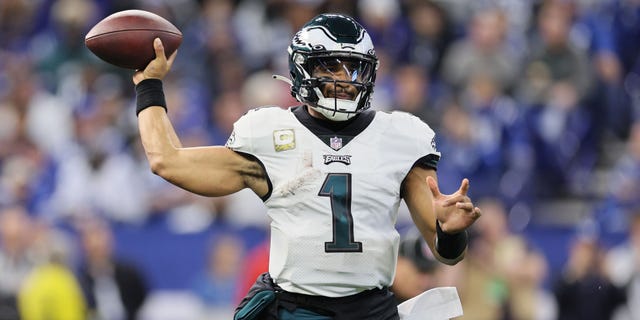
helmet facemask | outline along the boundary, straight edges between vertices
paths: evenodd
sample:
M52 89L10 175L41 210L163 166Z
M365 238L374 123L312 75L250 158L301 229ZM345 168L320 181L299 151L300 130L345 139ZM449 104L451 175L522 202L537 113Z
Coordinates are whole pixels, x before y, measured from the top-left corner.
M356 114L369 108L369 98L373 90L373 84L375 73L375 61L362 57L356 57L352 55L330 54L325 53L314 55L308 55L304 63L300 65L304 77L300 85L299 94L309 106L331 120L340 121L348 120Z

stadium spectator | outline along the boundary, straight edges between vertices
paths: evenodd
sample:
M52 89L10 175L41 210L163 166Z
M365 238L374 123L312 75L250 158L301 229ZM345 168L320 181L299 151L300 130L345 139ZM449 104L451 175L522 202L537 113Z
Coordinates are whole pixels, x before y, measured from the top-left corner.
M87 305L90 314L97 319L138 320L138 313L143 305L148 294L148 288L147 281L141 270L135 264L123 260L115 256L113 235L107 222L101 220L95 217L79 218L77 227L80 237L81 246L84 259L78 274L79 279Z
M531 248L524 237L512 231L504 203L498 199L485 198L480 201L479 205L483 211L483 218L479 220L472 230L474 235L470 244L469 257L465 261L463 275L459 283L465 314L461 319L555 319L555 302L551 293L544 289L543 284L546 274L547 263L544 256Z
M604 119L604 121L598 122L594 129L598 130L597 137L601 140L598 144L603 145L612 141L623 141L629 138L630 131L632 124L638 116L634 114L631 96L625 87L624 79L621 68L621 63L615 52L599 52L593 57L594 71L596 74L594 92L587 97L591 109L597 119Z
M611 280L612 284L626 291L627 299L625 304L617 309L613 319L618 320L630 320L640 318L640 209L632 212L629 221L626 239L621 243L610 249L606 252L605 261L605 268L606 276Z
M237 290L237 294L235 302L237 304L241 301L260 275L268 271L269 265L269 249L270 245L268 237L263 242L248 251L243 262L246 267L241 272L240 279Z
M139 173L140 163L130 155L123 135L113 124L114 120L110 118L107 112L108 106L98 104L95 109L82 114L78 114L75 125L77 130L77 140L68 146L64 161L59 164L55 189L48 204L52 219L62 220L90 212L95 212L107 216L111 219L131 223L139 223L146 218L150 204L147 200L149 190L144 187L148 177Z
M243 259L244 255L244 244L241 238L233 234L229 233L212 237L207 254L205 269L194 276L191 280L191 291L201 300L208 310L207 315L216 318L223 318L214 316L217 314L229 316L233 311L237 304L237 291L239 287L240 277L242 270L238 267Z
M440 81L439 77L441 73L441 69L445 54L454 38L456 31L447 12L436 1L425 1L417 0L415 1L407 1L407 9L406 9L410 35L408 42L407 48L404 53L403 62L419 66L427 71L430 78L436 81Z
M484 185L480 188L483 193L478 193L476 197L501 197L508 202L508 206L526 198L528 194L527 188L533 168L531 142L522 117L521 106L513 99L502 91L494 78L486 74L478 73L470 77L459 98L463 108L467 109L470 113L472 128L471 140L482 160L482 164L477 168L474 176L476 180Z
M472 177L479 188L470 191L473 197L500 197L510 206L521 200L530 201L528 184L533 170L532 156L533 152L528 140L526 130L522 125L518 109L508 97L495 96L491 93L488 97L486 90L491 90L491 82L478 78L472 82L477 88L472 87L466 99L452 100L444 107L441 126L441 134L438 138L438 144L441 152L448 154L449 161L443 162L439 168L443 188L452 188L455 180L460 177Z
M588 53L586 48L577 46L574 40L569 36L573 22L573 14L571 3L560 1L544 1L539 10L532 37L529 41L529 49L522 70L524 76L520 78L516 94L519 100L525 105L532 105L543 103L550 89L558 82L565 82L574 88L579 103L582 103L592 85L592 71L590 67Z
M403 64L394 68L393 77L394 77L393 94L394 100L392 104L395 110L405 111L417 116L427 123L432 124L436 127L440 126L442 111L442 105L437 102L449 94L447 88L430 78L427 70L415 64Z
M24 280L30 273L36 264L30 247L31 243L30 237L33 226L32 220L24 208L19 206L3 208L0 212L0 276L0 309L0 319L7 320L15 320L20 319L18 311L17 300L17 295Z
M137 92L140 135L153 171L173 183L195 193L210 196L223 196L248 187L265 201L270 210L272 241L269 272L273 280L267 274L257 279L256 288L263 286L280 287L274 312L281 318L332 314L337 318L395 318L399 315L389 289L396 266L398 239L394 224L400 199L405 200L422 235L439 261L453 265L463 258L467 242L466 230L480 215L480 209L474 206L467 194L469 181L464 179L457 191L450 195L439 193L435 170L440 154L436 151L434 132L416 117L407 114L367 111L374 82L377 62L371 41L363 27L348 16L324 13L311 20L294 36L289 51L292 91L303 105L287 111L277 107L257 109L239 119L225 147L183 148L167 117L161 79L168 73L175 56L165 57L161 40L153 41L156 57L144 70L137 71L133 77ZM393 153L396 165L377 167L367 153L389 153L365 142L367 134L373 134L370 139L390 139L400 149ZM358 163L368 174L331 172L349 170L346 166L359 159L358 143L364 143L366 162ZM251 289L245 305L238 307L238 313L248 312L261 296ZM400 134L396 137L386 134L388 126L395 126ZM259 121L265 133L254 131L253 121ZM374 188L364 194L351 192L361 187ZM331 226L321 221L323 216L332 220ZM368 208L373 204L380 207L373 213ZM378 141L378 147L388 146L388 142ZM325 163L318 162L323 152ZM374 228L376 234L367 235Z
M629 225L630 212L635 212L640 206L640 200L637 196L640 192L640 122L637 122L632 126L629 139L625 145L624 150L615 163L609 174L608 184L605 198L597 209L596 213L596 217L603 231L604 235L614 235L626 232Z
M39 223L32 233L34 251L38 260L37 264L28 275L21 286L18 296L18 303L20 314L20 319L29 320L85 320L88 316L86 304L79 282L70 266L73 259L69 237L61 231L45 223Z
M637 90L625 83L627 79L629 62L624 62L622 58L624 47L632 47L636 45L620 38L616 26L619 22L619 12L615 1L607 1L600 3L594 3L591 8L584 4L579 8L572 33L577 34L574 38L584 38L588 46L594 78L593 90L587 95L588 104L597 119L604 119L597 123L594 129L598 130L599 145L607 144L610 140L623 140L628 137L630 126L634 119L631 95L630 93ZM627 14L637 14L631 7L637 6L637 2L630 2ZM633 28L634 22L629 20L623 25Z
M640 36L640 3L636 1L611 0L604 2L590 13L599 17L598 22L604 25L604 36L611 36L613 45L620 59L623 74L633 77L638 75L640 65L638 59L640 51L640 45L633 41L627 41Z
M595 237L590 235L579 235L573 242L569 250L569 255L561 275L554 283L553 290L558 306L558 319L579 320L611 319L616 309L626 301L627 297L623 289L614 285L605 273L603 250Z
M595 120L581 102L577 88L571 82L559 81L552 84L546 93L545 100L542 104L527 109L525 117L535 155L534 190L532 190L536 197L541 200L586 195L590 192L591 173L596 163L597 152L596 147L597 139L593 130Z
M38 2L20 1L3 1L0 5L0 48L16 52L23 52L28 49L30 37L35 33L34 22L37 22L37 13L41 8Z
M445 108L443 112L440 134L437 141L439 150L443 153L447 153L449 159L447 162L441 163L438 169L440 176L445 177L440 183L444 189L449 189L454 185L454 181L459 177L472 175L480 171L483 163L482 154L477 150L478 146L474 140L475 136L472 135L472 120L470 112L462 108L457 101L452 100ZM470 191L474 193L475 189Z
M519 74L519 57L508 46L506 42L506 14L500 7L491 7L475 11L466 30L468 32L466 36L453 42L446 54L442 71L443 80L452 86L457 91L461 90L467 86L467 81L476 76L483 75L492 79L497 86L498 92L503 92L510 89Z
M46 210L45 205L55 188L55 174L58 163L57 154L71 137L73 124L69 107L46 90L31 61L22 57L9 56L5 62L8 64L2 75L5 80L6 91L0 93L0 112L3 125L0 150L0 165L4 179L0 179L0 203L7 205L22 204L35 216Z
M386 62L392 69L401 62L409 40L410 34L408 30L408 24L405 16L401 15L401 3L394 0L362 0L358 2L358 12L359 21L364 27L370 35L372 42L381 47L385 48L389 58Z
M210 140L212 144L219 145L224 144L233 129L233 123L241 116L248 111L243 102L240 92L234 91L229 91L218 96L211 105L211 121Z

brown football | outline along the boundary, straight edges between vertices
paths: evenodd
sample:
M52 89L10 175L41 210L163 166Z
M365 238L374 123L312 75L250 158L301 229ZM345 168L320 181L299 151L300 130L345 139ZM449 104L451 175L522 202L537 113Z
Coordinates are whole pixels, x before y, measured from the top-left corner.
M143 69L149 62L155 58L155 52L153 48L153 39L158 37L162 40L165 50L165 54L168 58L180 45L182 41L182 34L179 29L166 19L156 14L141 10L125 10L113 14L98 22L87 34L85 38L85 44L96 56L109 63L126 69Z

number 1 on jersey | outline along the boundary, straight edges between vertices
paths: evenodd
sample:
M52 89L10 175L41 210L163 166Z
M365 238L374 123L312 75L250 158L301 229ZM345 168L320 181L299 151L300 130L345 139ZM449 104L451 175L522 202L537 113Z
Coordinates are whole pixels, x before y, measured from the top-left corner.
M351 174L347 173L330 173L327 176L318 195L329 197L331 202L331 206L333 223L333 242L325 242L325 252L362 252L362 243L354 241L353 220L351 212Z

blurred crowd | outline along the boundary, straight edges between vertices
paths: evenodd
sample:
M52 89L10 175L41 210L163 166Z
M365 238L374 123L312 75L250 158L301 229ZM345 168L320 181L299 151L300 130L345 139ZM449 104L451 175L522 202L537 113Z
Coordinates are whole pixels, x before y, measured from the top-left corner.
M151 174L138 138L131 70L118 69L98 59L84 46L84 36L95 23L119 10L142 9L157 13L175 24L184 35L174 67L164 84L171 119L185 146L224 144L235 120L251 108L267 105L296 106L286 84L273 80L272 73L288 76L287 47L294 32L319 12L342 12L357 18L371 34L380 62L372 104L375 109L407 111L420 117L436 131L437 145L443 155L438 169L441 191L452 192L463 177L471 179L470 194L485 212L474 228L467 259L455 267L436 265L410 228L410 217L403 211L397 223L404 236L395 288L400 301L434 286L457 285L467 319L640 319L640 40L640 0L347 0L0 0L0 319L149 319L220 319L229 313L255 275L266 268L268 244L251 245L234 229L255 228L268 232L268 221L260 201L248 193L213 199L194 196ZM117 229L125 225L143 231L161 219L176 234L197 234L218 227L203 245L208 248L197 273L165 275L179 278L187 295L163 296L146 268L154 262L119 257ZM544 238L561 230L560 242ZM147 241L148 250L164 250Z

